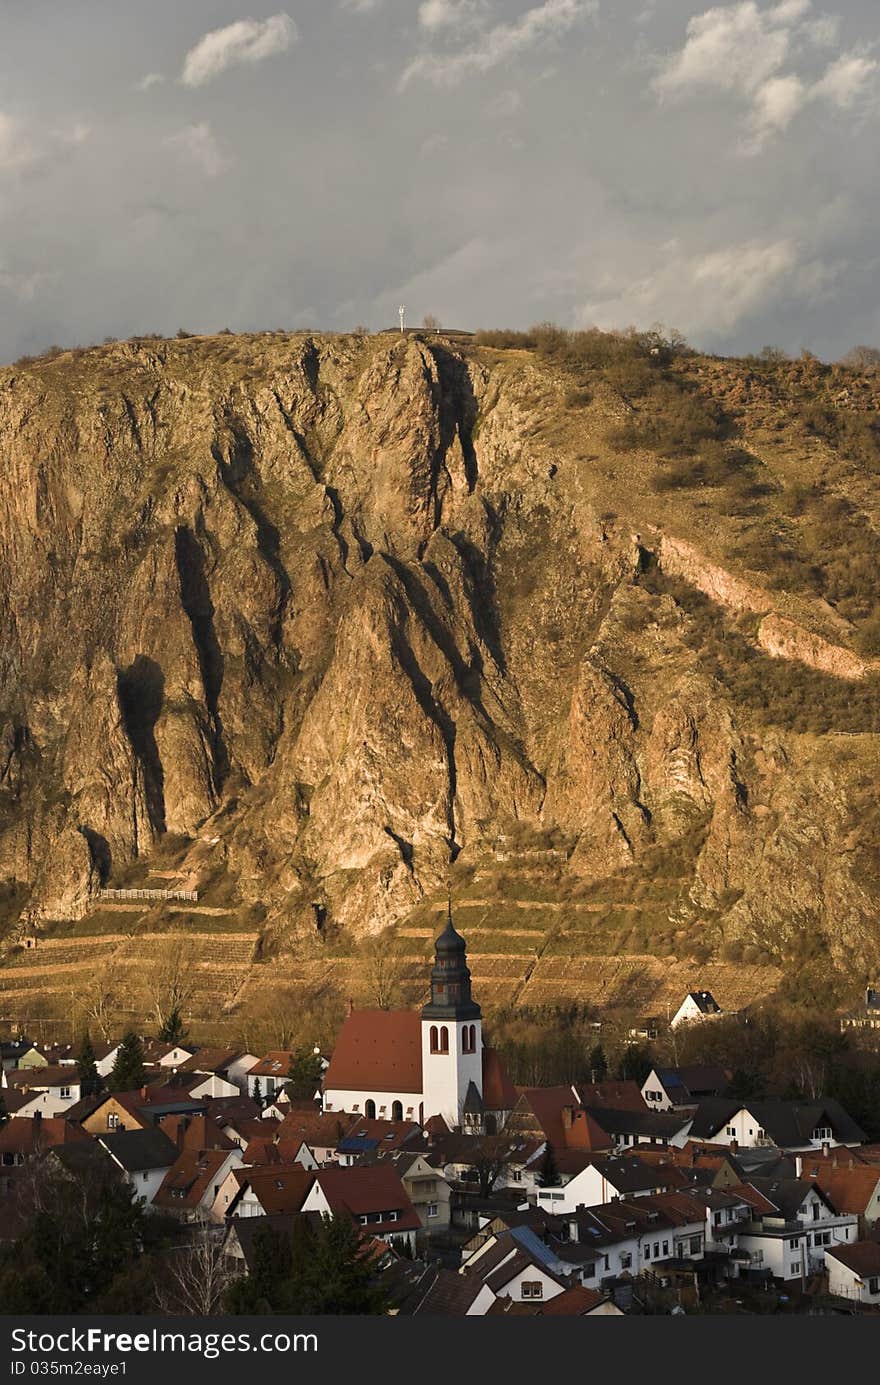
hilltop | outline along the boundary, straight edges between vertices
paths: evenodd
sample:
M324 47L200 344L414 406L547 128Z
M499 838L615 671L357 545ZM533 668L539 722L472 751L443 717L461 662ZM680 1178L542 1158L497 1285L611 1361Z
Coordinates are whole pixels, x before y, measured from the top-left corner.
M182 938L196 986L193 1011L220 1029L329 985L336 998L370 987L358 949L369 935L399 936L413 988L448 889L469 942L476 987L499 1004L576 1003L658 1014L689 985L710 986L727 1009L770 995L829 1005L848 1002L880 965L880 818L875 800L880 744L880 602L876 601L880 374L817 362L705 358L661 337L530 334L337 336L270 334L123 341L21 363L0 371L0 922L5 942L0 1020L62 1014L95 1001L96 975L112 976L116 1003L142 1015L151 1008L149 974ZM121 903L97 898L102 887L195 890L199 901Z

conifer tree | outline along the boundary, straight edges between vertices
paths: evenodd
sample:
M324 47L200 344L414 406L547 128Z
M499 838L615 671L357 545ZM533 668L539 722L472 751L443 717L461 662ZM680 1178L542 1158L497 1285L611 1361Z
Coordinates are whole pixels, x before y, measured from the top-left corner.
M141 1039L130 1029L124 1036L116 1055L114 1065L107 1084L111 1091L128 1091L137 1089L144 1085L146 1079L144 1068L144 1053Z
M80 1085L80 1092L82 1097L94 1095L100 1091L102 1083L97 1068L95 1054L87 1028L83 1035L79 1053L76 1060L76 1064Z

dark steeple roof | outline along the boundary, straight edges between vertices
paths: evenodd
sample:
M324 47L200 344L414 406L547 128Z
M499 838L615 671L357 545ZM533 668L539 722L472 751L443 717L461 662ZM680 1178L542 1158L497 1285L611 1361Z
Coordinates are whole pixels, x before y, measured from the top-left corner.
M450 903L445 928L435 942L435 959L431 974L431 999L422 1011L422 1018L429 1019L474 1020L482 1018L480 1007L473 1001L471 993L471 979L466 959L466 944L464 939L456 930L453 924Z

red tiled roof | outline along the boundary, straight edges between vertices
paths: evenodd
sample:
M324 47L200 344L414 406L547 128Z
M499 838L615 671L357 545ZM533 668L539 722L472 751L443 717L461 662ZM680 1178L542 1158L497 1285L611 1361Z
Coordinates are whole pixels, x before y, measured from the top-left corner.
M541 1311L542 1316L581 1316L589 1313L606 1301L608 1296L583 1286L578 1286L566 1290L543 1304Z
M200 1048L190 1058L180 1065L177 1071L210 1074L221 1073L237 1059L243 1056L241 1050L225 1048Z
M59 1065L14 1070L6 1074L9 1087L21 1089L39 1090L59 1086L78 1086L80 1081L76 1067L72 1065Z
M313 1185L316 1174L305 1170L299 1165L288 1164L279 1166L235 1169L235 1177L240 1187L249 1186L267 1215L299 1212Z
M369 1228L374 1232L379 1227L400 1230L419 1229L420 1221L398 1173L392 1165L382 1162L374 1165L322 1169L311 1175L319 1184L333 1212L347 1212L354 1217L395 1211L399 1214L395 1222L383 1221Z
M605 1081L596 1083L577 1083L576 1088L583 1106L592 1106L607 1110L644 1111L648 1108L637 1083L633 1081Z
M189 1149L183 1151L165 1177L154 1199L154 1205L175 1209L192 1209L197 1207L229 1156L229 1150L201 1150Z
M272 1076L278 1079L287 1079L293 1052L288 1050L273 1050L264 1055L248 1071L248 1077Z
M864 1215L880 1183L880 1167L868 1165L858 1165L853 1168L835 1168L823 1164L814 1180L827 1195L838 1213L852 1213ZM804 1176L811 1177L808 1166L808 1160L804 1159Z
M278 1138L300 1142L304 1141L311 1147L334 1148L347 1128L352 1118L348 1113L342 1111L325 1113L313 1109L305 1111L297 1108L287 1111L276 1132Z
M503 1061L497 1051L489 1046L484 1046L482 1054L482 1067L483 1089L482 1096L484 1109L490 1111L512 1110L516 1103L517 1097L516 1089L510 1080Z
M17 1117L0 1126L0 1153L16 1153L26 1157L37 1151L44 1151L59 1145L74 1142L91 1141L92 1137L80 1126L60 1118L49 1118Z
M847 1245L837 1245L826 1249L826 1256L831 1255L861 1277L880 1276L880 1243L872 1240L863 1240Z
M420 1096L422 1091L421 1020L418 1011L378 1010L354 1010L346 1018L338 1037L329 1066L324 1077L324 1090L390 1092Z

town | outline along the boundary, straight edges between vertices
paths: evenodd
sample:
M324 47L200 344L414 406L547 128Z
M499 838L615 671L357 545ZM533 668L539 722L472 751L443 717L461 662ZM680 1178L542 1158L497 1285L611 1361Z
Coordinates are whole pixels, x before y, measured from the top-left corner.
M547 1086L514 1086L501 1053L483 1040L481 1007L472 993L465 939L455 930L451 911L436 944L428 1002L419 1010L350 1009L330 1054L306 1048L256 1054L187 1044L178 1015L164 1039L127 1034L115 1042L44 1046L19 1036L3 1042L0 1105L0 1312L287 1312L470 1316L613 1316L726 1312L870 1313L880 1311L880 1150L836 1097L743 1095L733 1072L714 1062L654 1066L642 1079L609 1075L598 1050L584 1057L584 1080ZM687 995L670 1023L677 1029L714 1024L723 1013L710 992ZM840 1030L872 1030L880 1016L880 997L869 989L864 1011L842 1019Z

